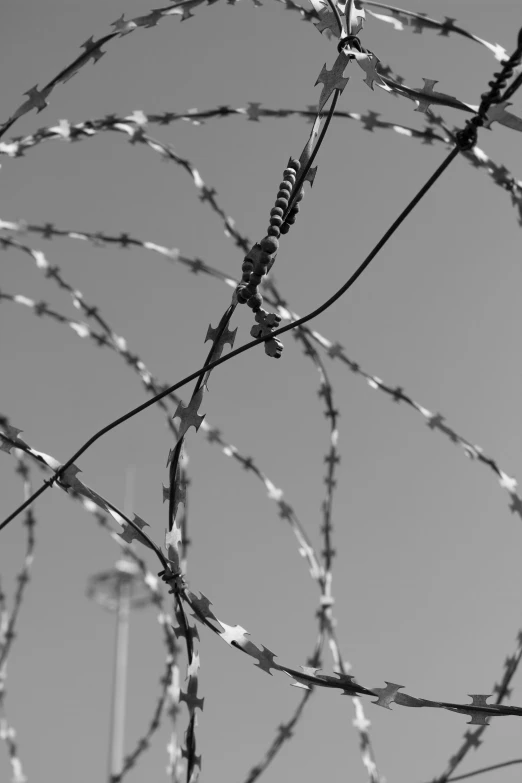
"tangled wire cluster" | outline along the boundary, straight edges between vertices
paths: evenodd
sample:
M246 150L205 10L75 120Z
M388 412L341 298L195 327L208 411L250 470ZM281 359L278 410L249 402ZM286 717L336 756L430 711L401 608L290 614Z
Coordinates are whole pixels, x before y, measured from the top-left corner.
M380 780L361 697L374 698L373 704L389 709L391 704L414 708L434 708L467 715L477 728L469 732L438 781L460 779L451 776L470 748L477 747L491 717L522 716L522 707L503 704L522 654L522 632L518 634L515 650L506 663L492 703L488 694L473 694L470 703L426 699L401 692L404 686L387 681L385 685L362 685L347 673L336 635L332 590L332 504L339 461L337 419L332 387L320 350L365 378L370 386L420 412L428 424L462 447L467 455L492 470L510 497L510 509L522 517L522 502L513 479L493 459L445 424L443 418L418 404L403 389L390 387L348 358L344 348L306 325L336 303L355 283L433 185L459 155L484 168L509 194L520 213L522 184L477 148L479 130L496 122L521 132L522 120L507 110L510 99L522 83L522 29L512 55L453 24L454 20L439 21L374 2L339 4L312 0L313 11L306 11L289 0L284 3L331 38L338 38L337 56L332 68L323 67L315 84L322 84L318 105L300 113L314 122L299 159L290 157L270 210L266 235L254 243L240 233L220 205L215 190L207 187L194 164L145 132L148 123L167 124L181 118L193 122L237 112L256 122L263 116L289 116L290 110L263 110L258 103L236 111L224 106L210 112L145 116L143 112L45 128L28 136L0 142L0 153L15 159L49 138L86 139L108 130L127 134L132 144L144 145L187 171L201 197L222 220L228 234L245 255L237 281L200 260L184 257L177 251L125 234L113 236L72 231L20 221L0 220L0 246L6 250L17 250L32 258L40 271L70 296L89 323L76 321L31 298L0 291L0 299L24 305L40 318L47 317L72 328L79 336L116 352L139 377L150 399L101 429L63 463L30 445L4 414L0 419L0 450L12 455L24 486L24 502L0 522L0 531L24 512L28 543L11 612L0 592L2 619L0 630L0 710L4 710L5 665L14 637L14 629L31 569L35 544L33 502L54 485L82 504L109 532L139 569L162 624L167 650L166 668L161 680L161 693L149 726L110 783L121 780L147 748L168 702L171 720L177 721L181 702L186 703L190 717L183 746L171 739L168 768L173 780L197 781L202 763L196 749L196 711L204 707L199 692L198 630L187 613L229 645L251 657L263 672L285 672L305 693L292 719L280 727L264 759L249 773L249 783L262 774L292 732L314 688L337 689L353 698L363 764L372 783ZM189 429L206 432L206 438L261 480L283 519L289 523L320 591L319 638L306 664L299 669L279 663L270 648L253 643L242 626L228 624L217 617L208 598L189 589L186 575L188 484L184 452ZM446 157L345 283L324 302L302 318L292 311L270 275L283 238L298 219L306 181L312 186L317 168L313 166L335 115L362 121L367 129L386 127L428 142L440 141L451 148ZM217 279L234 289L217 327L210 326L205 340L212 342L205 363L174 384L160 383L105 319L43 254L17 237L34 232L48 239L63 236L103 245L138 246ZM318 556L293 508L253 459L241 455L200 412L212 370L262 343L267 356L281 359L283 346L280 336L291 330L319 371L321 396L330 428L330 447L327 454L322 526L324 549ZM168 480L162 495L168 506L166 539L163 548L146 532L147 522L135 513L132 517L79 479L77 461L98 439L154 404L163 409L174 443L167 456ZM425 80L424 88L410 88L362 44L364 9L399 28L406 23L419 30L426 27L472 39L493 52L500 63L477 107L433 89L436 80ZM92 37L83 45L85 52L40 90L36 86L27 91L28 98L0 128L1 137L27 112L43 110L53 89L73 77L86 63L102 58L101 46L143 27L152 27L168 15L188 16L204 0L185 0L128 21L123 16L113 24L114 31L95 42ZM336 109L348 81L343 72L354 62L365 74L365 84L413 101L431 123L423 132ZM159 583L134 548L143 544L155 554L161 568L158 576L168 585L178 625L172 626ZM237 330L228 328L239 304L246 304L253 312L252 341L234 349ZM25 780L12 727L3 715L1 734L9 753L14 781ZM431 105L452 107L470 115L463 127L451 129L429 109ZM332 652L335 676L320 674L321 652L326 640ZM180 638L188 658L186 690L179 687ZM44 482L34 492L30 478L30 463L45 472ZM175 392L195 380L189 402L185 404ZM117 533L111 532L109 517L119 525Z

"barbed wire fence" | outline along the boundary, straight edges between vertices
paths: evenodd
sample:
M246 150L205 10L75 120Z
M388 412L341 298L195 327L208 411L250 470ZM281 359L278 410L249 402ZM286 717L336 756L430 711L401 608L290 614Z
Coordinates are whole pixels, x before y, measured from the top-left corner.
M116 783L135 767L167 712L173 723L167 770L171 780L195 783L201 772L201 756L196 742L197 712L204 708L199 690L200 648L204 646L193 618L238 651L250 656L264 673L285 672L304 693L292 717L277 727L273 742L245 779L250 783L260 777L289 739L316 688L336 689L352 698L363 766L371 783L386 779L378 767L365 709L368 698L374 705L441 709L469 716L471 726L436 782L441 783L520 763L517 758L464 775L453 774L471 748L478 748L491 717L522 716L522 707L505 705L522 653L522 630L518 631L514 647L493 690L494 695L474 694L470 704L426 699L401 692L404 686L384 680L385 686L363 685L354 678L340 648L333 611L333 500L338 477L338 409L325 358L337 361L393 401L421 414L427 425L463 449L466 456L492 471L509 498L509 510L522 518L522 502L515 480L498 463L405 391L363 370L342 345L315 331L311 322L347 292L452 161L461 156L509 193L522 225L522 183L478 147L478 131L495 123L522 132L522 119L507 109L522 82L522 29L510 55L503 47L484 40L446 18L443 23L424 15L368 0L338 4L313 0L309 11L290 0L279 0L327 36L338 53L331 69L325 64L315 83L322 85L318 104L305 110L264 108L260 103L181 113L114 115L73 124L65 120L27 136L0 141L0 154L16 159L49 139L86 140L106 131L126 134L132 145L143 145L188 173L203 205L214 211L244 259L236 280L200 259L129 234L93 233L0 218L0 248L26 255L43 275L67 293L84 320L74 320L42 301L0 290L0 299L24 306L38 316L68 326L80 337L115 352L138 375L150 399L97 432L64 463L32 446L2 410L0 417L0 450L15 457L15 471L22 479L24 501L13 511L1 514L0 531L21 516L26 530L26 549L10 611L0 589L0 736L6 745L14 783L26 781L15 730L8 721L5 704L6 667L31 570L35 546L33 504L47 489L56 486L85 508L139 568L163 629L166 657L160 694L146 729L110 783ZM252 643L245 628L219 620L208 597L189 588L187 573L189 534L185 442L191 428L261 482L283 521L288 522L319 591L317 639L304 666L281 664L268 646ZM313 186L316 159L333 117L361 122L366 130L387 129L427 144L445 145L447 156L342 287L305 317L296 314L270 274L283 238L298 219L306 181ZM318 372L320 398L329 427L321 521L322 551L317 553L296 511L254 458L243 455L200 413L212 369L263 343L266 360L284 357L281 336L290 331ZM26 241L32 233L49 240L64 237L100 246L136 247L162 255L171 262L226 284L232 297L217 325L209 328L205 340L211 343L205 362L179 382L160 382L102 314L44 253ZM313 123L300 157L290 157L274 199L265 236L255 243L241 233L222 207L217 190L206 184L194 163L148 133L147 126L182 121L194 123L236 114L256 122L265 117L282 118L297 115ZM130 516L78 478L77 460L101 437L154 404L161 408L174 441L167 458L168 480L162 491L168 525L164 545L147 533L148 523L136 514ZM462 36L490 50L499 64L477 106L434 90L435 80L424 79L424 88L411 87L364 44L363 26L366 13L399 31L433 29L443 36ZM0 128L1 139L22 116L34 110L43 111L53 90L73 77L85 64L101 60L102 47L141 28L152 28L171 15L186 20L205 0L185 0L131 19L118 18L112 32L95 41L92 36L83 45L84 52L42 88L31 87L25 100ZM420 130L382 120L373 111L365 115L339 110L336 105L347 84L346 69L355 64L363 71L365 84L414 102L416 111L425 113L426 129ZM251 341L235 349L236 330L228 327L241 303L252 309ZM457 128L451 128L430 107L448 107L462 111L467 119ZM167 595L138 552L143 545L154 553L161 567L158 577L170 588ZM190 715L182 744L177 739L183 701ZM331 654L334 676L320 674L326 646ZM186 404L176 392L194 380L195 384ZM187 655L185 686L180 686L181 650ZM31 469L41 470L45 478L35 491Z

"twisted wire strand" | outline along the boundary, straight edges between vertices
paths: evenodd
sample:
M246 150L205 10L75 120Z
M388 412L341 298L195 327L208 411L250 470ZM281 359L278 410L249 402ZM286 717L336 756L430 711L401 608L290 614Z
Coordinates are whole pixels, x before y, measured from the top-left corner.
M24 557L21 569L16 578L17 585L13 600L13 606L11 612L7 610L5 594L1 594L0 623L0 737L4 742L6 746L12 773L12 783L26 783L27 778L24 773L16 739L16 731L7 718L5 703L6 697L7 662L16 635L15 631L16 625L29 582L34 559L35 541L34 529L36 524L36 520L31 509L27 510L24 522L27 532ZM24 498L31 495L31 478L24 454L16 452L15 456L17 463L15 471L22 479Z

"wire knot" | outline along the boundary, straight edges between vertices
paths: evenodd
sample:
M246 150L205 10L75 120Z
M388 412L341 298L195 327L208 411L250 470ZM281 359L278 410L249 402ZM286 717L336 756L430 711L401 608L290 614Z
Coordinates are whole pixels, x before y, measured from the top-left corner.
M169 594L175 594L186 587L183 575L180 572L176 573L169 567L159 572L158 575L169 587Z
M478 136L477 129L478 124L482 124L477 116L467 123L466 127L456 132L455 137L458 148L462 151L469 151L476 145Z
M363 51L361 43L359 39L356 35L348 35L340 39L337 46L338 53L341 53L344 48L349 45L354 46L357 50L361 52Z

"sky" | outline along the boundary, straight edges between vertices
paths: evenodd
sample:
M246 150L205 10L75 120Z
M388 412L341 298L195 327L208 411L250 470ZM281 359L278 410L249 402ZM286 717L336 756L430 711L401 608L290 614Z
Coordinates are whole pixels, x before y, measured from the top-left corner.
M460 155L343 298L310 324L365 372L354 372L322 351L338 411L339 453L333 511L333 594L339 644L350 673L368 688L399 682L412 696L467 704L467 694L491 694L522 627L520 567L521 517L509 510L512 498L495 473L428 421L439 412L448 428L484 450L510 478L522 477L520 328L520 222L508 192ZM89 578L112 568L121 549L80 505L55 489L37 500L34 561L7 669L5 709L27 780L102 781L107 774L115 619L85 595ZM279 2L220 2L194 8L194 19L170 18L107 43L103 57L54 90L44 111L22 116L1 142L49 127L97 118L230 107L304 110L318 101L317 77L336 57L335 44ZM122 133L101 132L81 141L47 140L16 158L0 155L0 222L52 223L58 230L131 236L194 257L236 279L244 257L185 170ZM241 626L289 667L305 665L316 641L319 592L292 532L259 478L193 428L187 438L189 554L187 576L190 589L211 599L214 613L227 624ZM342 117L334 118L317 159L318 173L292 229L282 240L272 275L291 309L301 315L314 309L342 285L448 153L448 147ZM174 383L200 367L209 351L204 339L229 305L233 288L150 249L0 231L41 253L162 381ZM31 446L64 462L97 430L148 399L141 382L122 358L51 318L37 318L29 306L0 300L0 411ZM315 366L288 332L277 362L257 346L213 371L200 411L243 456L250 457L295 510L318 553L330 432ZM250 122L244 113L195 123L149 124L145 131L190 161L236 228L253 242L263 238L287 158L299 156L312 127L303 116L265 117ZM244 781L303 696L281 672L269 677L249 659L200 626L199 696L205 699L196 731L202 781ZM82 42L110 33L112 21L149 13L141 1L5 0L0 17L0 122L6 122L36 83L41 88L79 55ZM82 481L120 507L129 502L161 545L168 519L161 488L168 480L166 460L173 441L162 411L155 405L107 434L78 460ZM400 30L368 14L360 40L414 88L436 78L436 89L476 105L499 64L488 49L462 36ZM266 781L367 781L359 750L352 702L337 690L314 692L292 737L263 776ZM441 774L463 740L467 717L443 710L381 709L363 698L379 773L389 783L423 783ZM166 652L156 614L151 607L133 611L130 622L125 751L130 752L150 721L160 690ZM442 20L447 15L481 38L513 51L522 21L519 2L409 0L408 9ZM39 301L76 322L87 320L30 255L10 246L1 254L0 292ZM423 130L425 119L412 102L364 85L364 72L353 64L337 109ZM520 718L496 718L459 768L461 773L520 756ZM25 550L25 529L20 516L0 533L0 578L10 607ZM497 164L520 176L520 133L496 123L479 133L478 147ZM172 725L166 717L128 781L164 780ZM22 501L23 490L13 457L0 451L0 493L3 519ZM364 373L401 388L426 414L371 387ZM250 340L252 311L239 307L232 320L238 346ZM450 126L463 126L466 114L443 106L440 112ZM520 780L520 766L489 774L506 783ZM0 780L11 780L8 754L1 747ZM510 703L522 706L519 674L515 675ZM153 554L140 549L154 575L159 569ZM187 710L182 704L176 728L182 738ZM325 647L322 672L332 675L332 659ZM522 93L509 110L522 117ZM33 487L41 485L42 473L32 471ZM189 384L179 394L188 403Z

